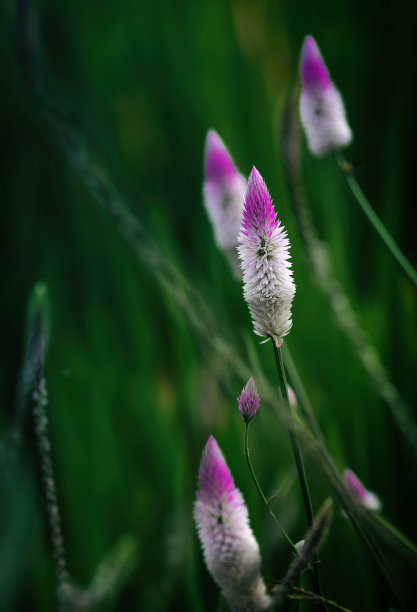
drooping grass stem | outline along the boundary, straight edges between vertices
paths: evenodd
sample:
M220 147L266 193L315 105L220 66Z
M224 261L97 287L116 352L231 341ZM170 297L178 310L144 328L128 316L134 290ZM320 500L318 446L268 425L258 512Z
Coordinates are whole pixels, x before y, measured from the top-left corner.
M314 419L308 419L313 440L316 444L316 449L320 456L323 467L327 473L333 485L333 488L343 509L374 560L397 602L401 605L404 610L411 610L410 606L404 600L399 586L395 577L392 573L389 565L384 555L361 519L346 500L345 493L340 481L339 473L333 462L331 457L327 451L319 430ZM302 411L304 415L312 417L313 413L310 402L294 362L290 358L289 362L291 369L291 382L293 386ZM395 527L389 531L398 537ZM382 519L380 522L388 529L386 522ZM373 512L373 516L377 519L382 517ZM404 538L399 538L405 545Z
M417 557L417 546L404 534L394 525L389 521L378 513L377 512L372 514L376 521L395 538L415 557Z
M349 170L349 166L346 161L341 151L334 153L334 158L338 167L345 179L348 186L359 205L373 227L389 251L412 283L417 289L417 272L402 252L391 235L382 222L372 207L369 201L363 192L353 173Z
M272 509L271 504L267 499L263 492L255 473L250 457L250 452L248 444L248 436L249 424L247 421L245 425L244 450L245 456L249 469L252 479L259 494L263 502L267 508L269 513L278 527L279 527L281 531L291 548L293 552L297 555L298 551L296 547L287 533L285 529L279 521L276 516Z
M282 399L287 413L289 417L289 434L299 478L304 503L307 522L309 528L311 528L314 518L314 514L306 475L301 451L295 429L295 420L289 400L288 389L282 355L281 347L276 345L274 339L272 342L280 385ZM316 594L322 596L317 564L313 564L312 577L313 587ZM325 604L320 604L320 610L326 610Z

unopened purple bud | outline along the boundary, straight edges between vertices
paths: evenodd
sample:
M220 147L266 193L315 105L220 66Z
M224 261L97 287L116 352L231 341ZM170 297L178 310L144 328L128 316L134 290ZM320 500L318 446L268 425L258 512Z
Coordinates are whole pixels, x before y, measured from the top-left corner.
M337 150L349 144L352 139L352 134L346 119L342 98L330 78L329 74L318 47L313 37L307 36L304 41L302 49L300 65L300 73L303 87L300 102L300 109L301 121L306 133L309 148L313 155L320 157Z
M251 377L243 389L239 398L238 399L238 407L244 421L247 423L253 418L257 411L259 407L260 399L256 387L255 383L252 377Z
M381 508L381 503L378 497L373 492L366 490L364 486L352 470L346 469L344 472L344 478L346 486L356 501L361 505L367 509L376 511Z
M254 166L249 178L242 219L238 250L244 281L244 296L251 314L255 333L260 336L272 337L277 344L282 337L288 334L292 325L291 308L295 290L291 267L289 250L290 244L285 230L277 216L268 190L262 177Z
M267 595L265 585L260 573L261 559L258 544L249 525L248 511L241 493L235 486L230 472L220 449L214 437L210 436L205 447L200 466L197 497L194 507L194 516L207 567L227 600L231 609L236 611L249 610L256 612L268 608L272 599Z
M244 199L247 183L245 177L239 173L226 147L220 137L214 130L210 130L206 136L205 157L205 178L203 190L204 203L209 217L212 224L217 245L226 255L237 278L242 278L236 250Z
M292 407L296 407L298 402L297 403L297 398L294 391L291 386L288 385L288 395L290 404Z

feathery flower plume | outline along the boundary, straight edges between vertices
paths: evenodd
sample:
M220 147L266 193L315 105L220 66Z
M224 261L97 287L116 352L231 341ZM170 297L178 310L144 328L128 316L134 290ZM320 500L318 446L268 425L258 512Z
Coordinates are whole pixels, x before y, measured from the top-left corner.
M291 314L292 301L295 293L295 286L292 276L287 233L277 218L268 190L259 172L253 167L248 183L248 187L245 199L238 249L244 281L244 296L251 314L255 333L261 336L273 338L277 345L282 337L288 334L292 325Z
M204 450L199 472L199 488L194 508L194 516L207 567L218 585L232 610L238 612L249 610L255 612L266 609L270 605L271 601L260 573L261 558L258 544L249 525L248 512L241 493L235 486L231 475L221 451L215 439L210 435Z
M357 502L365 508L369 510L378 511L381 507L381 503L376 494L365 489L361 481L357 477L352 470L346 469L344 472L344 477L345 483L348 489Z
M260 400L253 377L251 377L243 389L238 399L238 407L244 421L247 423L254 417L259 407Z
M244 198L247 182L244 176L238 172L228 151L222 140L214 130L210 130L207 135L205 149L205 180L203 190L204 203L209 217L212 224L217 245L226 255L237 278L242 278L236 250Z
M304 41L301 54L300 71L303 88L300 100L300 109L301 121L307 136L308 145L312 154L320 157L346 146L352 141L352 134L346 119L344 106L340 94L332 82L315 40L312 36L307 36Z

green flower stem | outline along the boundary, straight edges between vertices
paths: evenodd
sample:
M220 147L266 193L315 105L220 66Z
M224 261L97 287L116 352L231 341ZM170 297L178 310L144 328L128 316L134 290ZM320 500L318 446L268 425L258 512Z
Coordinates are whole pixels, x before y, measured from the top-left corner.
M301 451L295 429L295 421L288 395L288 389L282 355L281 348L276 345L274 339L272 339L274 353L280 384L282 399L286 410L290 418L289 427L289 433L298 474L303 497L308 527L311 528L314 517L313 508L303 461ZM313 587L317 595L322 596L317 564L313 563L312 577ZM326 609L324 604L319 604L322 610Z
M289 401L288 392L288 387L286 379L281 349L277 347L273 340L274 352L280 384L282 399L287 412L290 417L289 432L292 447L297 469L304 502L308 527L312 527L314 516L313 509L310 495L303 461L300 446L295 431L295 421L292 409Z
M312 420L308 419L313 438L317 445L316 449L319 453L326 471L334 487L335 492L341 505L358 534L376 563L387 584L390 588L392 593L404 610L410 610L409 604L403 601L401 589L391 571L385 557L375 541L364 527L361 521L352 510L345 500L343 488L340 481L340 476L331 458L326 449L321 435L314 418ZM309 399L297 370L294 362L290 359L291 367L291 381L302 411L306 415L314 416ZM375 513L375 517L388 529L388 522L384 519ZM399 532L394 528L389 530L398 536ZM400 540L404 543L405 536Z
M350 189L353 195L377 233L383 242L409 279L417 289L417 272L399 248L393 238L377 215L366 197L352 172L347 169L348 165L342 153L336 151L334 158Z
M250 455L250 451L248 445L248 439L249 423L246 421L245 426L244 451L246 460L249 468L250 473L256 488L263 502L267 508L269 513L275 522L282 532L282 533L289 544L293 552L298 555L297 549L289 536L284 528L278 520L275 514L272 509L271 504L266 498L258 481L251 462Z

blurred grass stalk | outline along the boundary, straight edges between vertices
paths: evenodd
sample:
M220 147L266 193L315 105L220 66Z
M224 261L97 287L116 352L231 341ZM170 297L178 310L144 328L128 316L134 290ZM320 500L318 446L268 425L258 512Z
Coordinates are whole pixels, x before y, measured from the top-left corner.
M303 188L301 169L301 132L296 105L297 91L288 95L284 109L280 139L280 145L290 201L295 214L298 230L306 251L308 261L312 268L317 283L327 297L334 313L336 321L351 343L363 367L373 384L374 388L389 407L394 422L417 456L417 427L411 416L411 410L403 400L398 390L392 381L377 352L365 331L361 326L357 316L343 287L334 275L326 245L319 240L311 215Z
M44 371L46 355L50 340L51 320L51 311L48 288L44 282L37 282L34 287L28 302L26 330L26 350L18 385L17 398L13 422L3 444L6 450L5 457L14 459L16 444L23 440L23 429L28 409L32 407L35 433L38 449L51 542L56 569L57 593L60 611L88 610L108 600L130 575L136 563L137 545L135 536L127 534L121 538L113 550L103 559L95 573L91 584L86 590L77 587L68 572L63 530L52 456L47 412L48 398ZM6 464L10 469L13 465Z
M23 428L34 390L39 381L39 377L48 351L50 338L50 306L47 286L42 282L37 282L34 287L28 301L24 342L24 356L18 378L15 403L12 418L12 423L3 438L0 445L8 468L12 466L16 458L17 451L23 440Z

